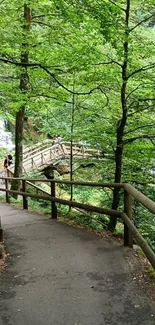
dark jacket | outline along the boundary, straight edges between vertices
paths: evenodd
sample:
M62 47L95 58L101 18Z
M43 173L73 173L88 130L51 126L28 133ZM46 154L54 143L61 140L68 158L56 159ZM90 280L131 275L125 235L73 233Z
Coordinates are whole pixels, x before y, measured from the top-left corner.
M4 163L4 167L7 168L8 166L8 158L5 158Z
M10 153L8 156L8 165L10 166L12 163L12 155Z

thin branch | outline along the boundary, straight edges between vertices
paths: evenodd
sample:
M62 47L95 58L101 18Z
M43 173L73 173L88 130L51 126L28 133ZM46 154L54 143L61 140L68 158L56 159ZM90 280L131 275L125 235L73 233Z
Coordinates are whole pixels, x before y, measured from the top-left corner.
M112 0L108 0L110 3L116 6L121 10L125 12L127 11L122 7L121 7L113 1Z
M142 102L145 101L143 102L148 101L155 101L155 97L151 98L139 98L138 101Z
M155 13L153 13L153 14L140 21L140 22L129 30L129 32L131 32L141 25L142 24L146 22L155 16Z
M123 145L132 143L133 142L140 139L146 139L150 140L153 145L155 145L155 142L154 144L153 139L155 139L155 135L149 135L151 136L147 135L142 135L140 136L134 137L123 141Z
M109 101L109 99L105 92L102 90L100 86L98 86L94 88L87 92L73 92L73 91L69 89L65 86L56 78L54 74L50 72L47 68L41 65L39 65L41 69L42 68L45 71L55 80L57 84L68 92L72 94L75 93L73 94L80 95L88 95L92 93L96 90L98 90L103 93L107 100L107 104Z
M43 15L34 15L32 18L32 20L38 18L45 18L47 16Z
M61 102L64 102L69 104L73 103L70 101L64 100L57 97L52 96L45 94L34 94L36 95L32 95L28 96L31 98L36 97L42 97L50 99L57 100Z
M140 126L132 130L128 130L130 131L124 133L124 135L126 135L130 133L134 133L133 132L138 130L141 129L148 127L152 127L155 126L155 122L154 124L148 124Z
M112 58L111 57L110 55L106 55L108 59L109 59L113 62L111 63L114 63L121 67L121 69L123 65L120 63L116 61Z
M53 26L48 24L41 21L37 21L33 20L32 22L36 24L43 25L45 26L53 29Z
M123 66L118 62L114 60L112 60L108 62L100 62L92 65L95 65L93 66L103 65L107 65L115 63L116 64L120 66L121 67Z
M143 72L151 69L155 67L155 63L151 63L153 64L147 65L132 72L131 74L127 76L127 80L134 75L140 72Z
M18 66L27 67L34 67L38 68L38 67L45 71L48 75L50 75L57 84L65 90L70 93L73 94L73 91L69 89L60 82L57 78L54 73L50 72L48 68L39 63L23 63L14 61L7 59L0 58L0 61ZM108 104L109 100L109 98L100 86L98 86L94 88L87 92L74 92L74 94L79 95L89 95L95 91L96 90L98 90L103 93L106 98Z
M137 90L139 89L142 84L140 84L135 88L127 95L126 100L127 101L130 96Z
M8 59L0 58L0 61L7 64L7 63L12 64L16 66L31 67L37 67L38 66L39 68L40 64L34 63L23 63L15 61Z
M49 71L48 68L47 68L41 64L37 63L23 63L14 61L7 59L0 58L0 61L18 66L27 67L38 67L42 69L43 70L54 79L57 84L68 92L72 94L73 94L73 91L69 89L65 86L56 78L55 74ZM98 86L94 88L87 92L75 92L75 94L80 95L88 95L92 93L96 90L100 90L105 96L106 98L106 95L102 89Z
M127 115L129 117L130 117L136 114L149 109L155 106L153 105L155 104L151 105L146 107L144 107L133 112Z

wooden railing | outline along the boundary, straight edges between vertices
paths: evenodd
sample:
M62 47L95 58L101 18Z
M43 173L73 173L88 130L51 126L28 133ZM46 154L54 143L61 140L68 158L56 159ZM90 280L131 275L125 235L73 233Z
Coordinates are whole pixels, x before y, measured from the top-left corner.
M51 140L47 140L42 143L39 143L34 146L24 149L23 158L23 174L27 173L31 170L33 169L37 170L41 170L47 166L55 163L61 159L69 158L70 156L70 149L71 143L69 142L65 142L65 141L57 143L53 145ZM101 152L98 150L89 148L85 145L74 142L73 145L73 156L79 158L96 158L100 159L101 157ZM13 167L14 166L10 167L10 170L13 174Z
M52 140L48 139L45 140L41 142L39 142L34 145L29 147L25 147L23 150L23 158L25 159L29 156L34 154L46 148L51 146L53 142Z
M4 191L6 194L6 202L10 203L9 194L12 193L23 196L23 209L28 209L28 197L30 197L50 201L51 203L51 218L57 218L57 210L56 203L59 203L65 205L99 213L104 214L109 216L113 216L122 218L124 225L124 245L131 247L133 247L133 238L142 249L148 259L155 270L155 255L151 248L142 236L134 225L132 221L132 197L135 199L151 212L155 215L155 203L133 187L130 184L120 183L109 184L105 183L98 183L75 181L64 181L53 179L49 180L39 179L24 179L22 178L18 179L22 184L21 191L13 191L9 189L9 184L10 178L5 178L5 188L0 188L0 191ZM123 189L124 193L124 211L118 211L110 209L84 204L77 202L61 199L55 196L55 184L60 184L80 186L86 186L102 188L119 188ZM34 184L36 182L50 182L51 189L51 193L48 193L40 188ZM26 189L27 185L32 186L37 190L37 193L42 192L43 195L29 193ZM0 179L4 179L1 176Z

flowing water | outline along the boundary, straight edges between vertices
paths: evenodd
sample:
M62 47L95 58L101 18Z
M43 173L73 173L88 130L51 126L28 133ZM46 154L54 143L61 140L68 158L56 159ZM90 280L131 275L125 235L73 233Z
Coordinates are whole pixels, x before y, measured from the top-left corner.
M4 148L8 150L13 150L15 146L14 145L12 141L12 136L11 132L6 131L5 127L5 123L4 120L0 119L0 148Z

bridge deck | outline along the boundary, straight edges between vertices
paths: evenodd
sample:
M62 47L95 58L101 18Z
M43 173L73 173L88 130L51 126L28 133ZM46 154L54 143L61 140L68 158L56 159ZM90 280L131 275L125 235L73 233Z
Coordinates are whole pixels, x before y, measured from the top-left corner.
M123 247L119 244L115 243L109 239L105 239L78 229L62 224L47 217L16 209L6 204L0 203L0 213L4 230L8 256L6 269L0 276L0 325L25 325L29 324L38 325L126 325L155 325L155 319L154 313L150 306L149 302L145 296L141 294L133 278L131 269L125 256Z

